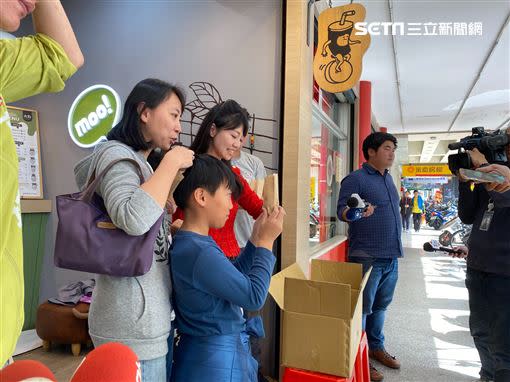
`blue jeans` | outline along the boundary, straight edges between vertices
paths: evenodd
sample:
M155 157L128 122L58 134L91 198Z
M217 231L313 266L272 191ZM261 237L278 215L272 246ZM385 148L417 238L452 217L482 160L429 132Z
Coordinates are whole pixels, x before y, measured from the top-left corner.
M142 377L142 382L165 382L170 381L173 360L174 326L172 321L170 333L168 339L168 350L167 355L155 359L149 360L140 360L141 367Z
M171 380L172 369L173 365L174 341L174 335L175 329L174 325L175 321L172 321L170 334L167 341L168 345L168 352L166 358L166 371L167 381Z
M384 338L383 329L386 309L391 303L398 278L398 259L394 258L386 259L385 258L353 257L348 260L354 263L358 263L362 265L364 275L371 266L372 271L363 292L363 329L366 331L368 343L370 350L375 350L384 349Z
M468 267L466 275L466 285L469 295L470 319L469 318L470 331L479 354L481 362L480 377L498 382L509 381L510 367L510 277L478 271Z
M404 231L406 231L410 229L410 223L411 215L409 214L407 215L401 214L402 222L402 227Z
M163 356L158 358L150 360L140 360L142 377L142 382L167 382L167 356Z

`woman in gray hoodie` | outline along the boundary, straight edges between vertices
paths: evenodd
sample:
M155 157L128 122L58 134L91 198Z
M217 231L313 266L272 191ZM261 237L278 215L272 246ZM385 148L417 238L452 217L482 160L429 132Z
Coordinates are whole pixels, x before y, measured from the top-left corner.
M140 164L145 181L141 184L135 165L125 161L115 164L106 174L97 191L102 198L113 223L130 235L143 235L154 225L164 211L171 186L178 171L190 167L194 158L193 152L181 146L172 147L181 131L180 118L185 104L184 93L178 88L158 79L145 79L136 85L125 102L122 119L108 134L108 141L97 146L94 152L75 166L75 175L78 186L83 189L92 174L99 173L114 160L121 158L132 158ZM168 220L165 216L154 246L153 264L145 275L137 277L116 277L104 275L98 276L89 315L89 332L95 346L110 342L121 342L131 347L141 360L142 381L167 381L166 358L171 362L172 348L167 345L168 337L173 338L170 318L172 314L171 297L171 283L168 262L169 237ZM148 155L157 148L167 151L155 172L147 161Z

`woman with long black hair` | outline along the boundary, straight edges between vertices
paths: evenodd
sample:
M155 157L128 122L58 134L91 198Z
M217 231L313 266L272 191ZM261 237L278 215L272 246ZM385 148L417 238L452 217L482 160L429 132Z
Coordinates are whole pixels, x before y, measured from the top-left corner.
M145 79L136 85L126 100L122 120L107 134L108 141L97 146L94 152L76 165L75 174L78 185L82 190L94 173L98 174L115 160L129 158L135 160L141 168L145 181L141 182L135 165L127 161L118 162L106 173L97 191L103 199L110 218L116 226L131 235L143 235L159 220L164 211L171 186L178 171L190 167L194 158L193 151L183 147L170 148L177 140L181 130L180 119L185 103L184 93L177 87L157 79ZM118 342L126 344L134 350L141 362L142 381L167 381L167 355L170 366L172 357L173 331L171 327L171 282L168 261L168 221L164 219L155 243L152 266L146 274L136 277L118 277L103 275L98 276L89 315L89 332L95 346L109 342ZM147 160L150 153L157 148L167 151L156 170L152 169Z
M230 212L229 217L223 228L217 229L211 227L209 234L228 258L234 260L241 252L235 236L234 225L239 205L255 219L262 213L263 200L259 198L242 176L238 168L230 165L230 160L242 145L243 139L248 133L249 123L249 116L247 110L233 100L227 100L213 107L205 117L190 148L197 155L208 154L225 162L235 174L241 190L238 200L232 199L233 207ZM183 212L179 208L173 217L174 221L183 219Z

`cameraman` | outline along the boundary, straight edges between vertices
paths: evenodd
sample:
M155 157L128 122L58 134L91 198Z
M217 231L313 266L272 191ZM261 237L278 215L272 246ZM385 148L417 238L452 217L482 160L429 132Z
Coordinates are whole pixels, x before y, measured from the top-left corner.
M507 177L506 185L490 184L477 184L473 187L463 178L459 176L459 190L458 215L464 224L474 224L468 243L469 255L467 259L466 285L469 295L470 319L470 331L481 360L480 381L510 382L510 240L508 236L510 232L510 170L501 165L489 165L482 153L475 149L469 152L474 168L486 172L497 172ZM506 145L507 158L510 158L510 145ZM510 128L506 133L510 135Z

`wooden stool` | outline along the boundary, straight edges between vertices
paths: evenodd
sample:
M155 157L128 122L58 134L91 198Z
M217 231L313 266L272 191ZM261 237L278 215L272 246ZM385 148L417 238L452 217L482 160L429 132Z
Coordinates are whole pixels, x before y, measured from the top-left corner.
M80 353L82 344L91 344L91 340L88 331L88 304L80 303L74 306L66 306L45 302L38 306L36 321L36 331L38 335L43 341L43 346L44 350L49 351L52 343L71 344L73 355L78 356Z

